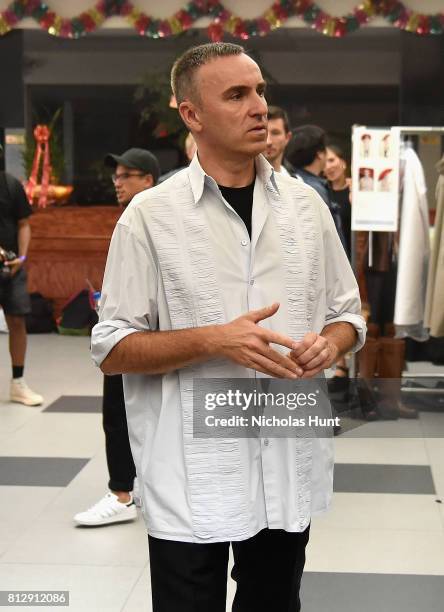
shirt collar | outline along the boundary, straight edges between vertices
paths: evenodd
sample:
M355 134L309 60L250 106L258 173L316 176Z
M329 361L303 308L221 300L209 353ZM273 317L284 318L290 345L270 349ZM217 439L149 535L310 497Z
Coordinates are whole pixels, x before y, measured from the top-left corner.
M201 166L196 152L189 166L189 177L195 204L198 204L203 195L205 185L209 186L211 185L215 186L217 185L214 179L205 173ZM259 155L255 159L256 174L258 179L269 189L279 192L279 190L275 178L275 172L273 168L268 162L263 155Z

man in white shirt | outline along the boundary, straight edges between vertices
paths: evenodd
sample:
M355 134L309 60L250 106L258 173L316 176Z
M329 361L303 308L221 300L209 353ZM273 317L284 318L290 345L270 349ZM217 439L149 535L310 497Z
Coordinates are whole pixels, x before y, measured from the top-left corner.
M280 172L285 175L289 176L289 173L283 163L285 150L291 138L291 133L288 116L284 109L276 106L269 106L267 115L268 119L268 130L267 145L264 152L264 156L276 172Z
M188 167L153 189L136 196L119 220L112 239L104 278L100 319L92 334L92 356L105 373L123 373L129 435L142 496L142 509L148 531L154 612L224 612L229 544L236 560L232 575L237 583L234 611L281 612L300 609L299 592L311 515L328 507L332 492L332 452L330 439L204 438L193 435L193 383L199 379L275 377L293 380L319 375L346 351L361 347L366 335L357 286L327 207L313 190L297 180L276 173L261 154L267 141L266 86L258 66L238 44L212 43L187 50L173 65L172 85L182 119L195 138L198 152Z

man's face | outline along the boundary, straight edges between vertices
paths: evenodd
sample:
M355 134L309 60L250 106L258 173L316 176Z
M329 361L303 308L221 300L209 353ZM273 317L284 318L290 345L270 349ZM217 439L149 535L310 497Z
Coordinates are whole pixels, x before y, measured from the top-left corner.
M114 172L114 178L113 180L117 199L119 204L125 206L131 201L134 196L144 190L153 186L153 178L151 174L147 174L140 170L128 167L118 164Z
M291 133L285 130L284 122L282 118L278 118L274 119L269 119L268 124L268 134L266 150L264 154L267 160L272 164L277 161L281 164L285 149L291 137Z
M259 68L255 62L245 54L217 58L199 68L195 76L196 89L199 97L191 102L183 102L180 107L182 116L191 120L189 125L194 132L199 148L206 148L215 154L233 159L233 157L254 157L265 150L267 138L267 104L265 100L265 84Z

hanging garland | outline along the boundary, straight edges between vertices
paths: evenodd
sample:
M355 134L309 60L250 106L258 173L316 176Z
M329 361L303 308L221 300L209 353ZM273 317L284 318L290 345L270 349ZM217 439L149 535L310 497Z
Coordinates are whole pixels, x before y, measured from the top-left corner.
M0 12L0 35L4 35L16 26L24 17L31 17L39 23L40 27L52 35L64 38L78 38L98 29L107 18L114 16L125 17L129 23L140 35L155 38L161 38L182 33L191 27L201 17L208 16L213 19L208 29L209 38L214 41L222 40L225 32L244 40L254 36L265 36L271 31L281 27L289 17L296 16L318 32L331 37L342 37L357 30L376 16L382 16L397 28L420 35L439 34L444 33L444 12L433 15L420 14L407 8L400 0L366 0L345 16L332 16L325 12L317 3L310 0L276 0L263 15L255 19L244 19L235 15L217 0L192 0L183 8L167 19L155 19L136 8L130 0L100 0L90 9L73 18L62 18L53 11L42 0L14 0L4 11Z

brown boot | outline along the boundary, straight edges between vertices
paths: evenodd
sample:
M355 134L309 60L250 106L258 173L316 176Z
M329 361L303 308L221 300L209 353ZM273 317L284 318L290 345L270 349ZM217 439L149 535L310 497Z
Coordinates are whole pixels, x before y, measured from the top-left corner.
M395 334L395 327L394 323L385 323L384 327L384 331L383 336L386 337L390 338L394 338Z
M380 341L381 348L379 358L379 367L380 387L383 398L381 403L385 409L389 408L393 412L397 412L398 416L402 418L417 418L418 414L416 409L405 406L402 402L401 395L401 378L405 363L405 340L383 337Z
M367 338L379 338L380 334L380 327L378 324L369 322L371 323L367 323Z
M379 341L372 337L367 337L364 347L358 352L358 364L359 374L361 378L370 379L374 378L378 371L378 362L379 348L380 346Z
M356 381L360 407L364 418L369 421L373 421L378 419L378 415L376 409L376 399L371 387L371 382L377 373L377 369L379 349L379 341L372 337L367 336L366 343L357 356L359 379Z

